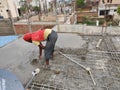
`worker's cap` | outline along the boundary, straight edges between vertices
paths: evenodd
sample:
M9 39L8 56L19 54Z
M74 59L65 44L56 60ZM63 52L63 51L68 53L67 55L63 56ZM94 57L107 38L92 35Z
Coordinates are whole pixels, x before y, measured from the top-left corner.
M25 35L24 33L23 39L26 41L30 42L31 40L31 33L26 33Z

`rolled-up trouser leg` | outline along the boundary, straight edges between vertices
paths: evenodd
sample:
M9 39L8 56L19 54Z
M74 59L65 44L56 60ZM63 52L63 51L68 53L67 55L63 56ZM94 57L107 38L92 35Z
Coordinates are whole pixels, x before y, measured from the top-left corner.
M58 37L57 33L54 31L52 31L52 32L49 36L47 40L47 41L44 53L45 57L45 60L49 60L51 58L52 54L54 51L55 44Z

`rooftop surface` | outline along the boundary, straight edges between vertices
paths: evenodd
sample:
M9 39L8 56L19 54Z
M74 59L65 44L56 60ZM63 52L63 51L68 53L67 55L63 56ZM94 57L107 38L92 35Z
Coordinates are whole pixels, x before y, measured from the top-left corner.
M32 60L37 58L38 60L38 47L35 46L35 45L28 43L24 41L23 42L22 36L16 40L13 41L9 43L3 47L0 48L0 61L1 65L0 63L0 68L3 68L11 71L17 75L23 84L25 84L31 76L32 75L31 72L36 68L38 67L30 64L30 63ZM80 47L78 46L82 44L79 41L79 43L75 45L74 44L72 41L71 39L70 42L68 37L74 37L73 40L75 39L78 43L78 39L82 39L77 35L69 34L68 35L64 34L59 34L59 37L57 42L57 46L64 47L72 47L74 45L74 48ZM63 44L59 42L63 42L65 44ZM67 43L72 43L71 45ZM66 41L63 40L66 38Z
M0 49L0 68L3 68L8 70L15 74L19 79L22 83L25 86L32 77L32 73L36 68L40 68L41 70L39 74L35 77L33 81L28 87L32 89L30 90L119 90L120 86L120 68L119 70L120 62L120 38L119 34L115 35L111 35L111 33L106 33L100 36L101 32L96 32L96 31L99 27L93 27L92 30L94 29L94 31L90 31L90 35L86 30L84 33L71 33L71 31L68 33L58 33L58 38L55 49L54 58L53 60L50 60L51 70L44 70L41 66L41 61L43 61L43 57L41 60L38 60L38 47L30 43L23 41L22 36L16 40L13 41L1 48ZM57 69L61 70L59 74L56 74L54 71ZM101 38L102 39L101 44L100 42L99 47L96 48L96 46L99 42ZM91 74L87 72L88 68L90 68ZM67 31L71 30L66 27L65 30ZM83 67L87 68L87 70L83 68ZM79 26L78 26L80 30L77 31L81 30ZM88 30L88 27L85 29ZM116 29L119 31L119 28ZM85 32L87 33L89 34L85 34ZM77 27L76 30L78 29Z

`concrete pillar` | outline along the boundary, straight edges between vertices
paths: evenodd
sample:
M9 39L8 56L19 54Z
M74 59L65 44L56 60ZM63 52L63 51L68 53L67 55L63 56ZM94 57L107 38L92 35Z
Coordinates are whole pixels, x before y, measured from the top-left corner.
M99 20L96 20L96 26L99 26Z
M120 22L119 20L119 25L117 26L120 26Z

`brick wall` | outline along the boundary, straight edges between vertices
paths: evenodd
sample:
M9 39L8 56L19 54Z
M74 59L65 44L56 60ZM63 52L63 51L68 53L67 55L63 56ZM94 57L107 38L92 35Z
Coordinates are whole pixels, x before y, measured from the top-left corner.
M29 29L27 24L16 24L14 25L15 27L16 33L19 34L24 34L30 31L29 30ZM32 31L33 32L38 30L38 29L51 28L55 25L42 25L36 24L38 25L31 25Z
M97 13L89 12L79 12L75 13L77 14L77 20L80 22L82 22L85 16L90 17L97 17Z
M14 35L15 34L11 23L9 19L5 19L7 20L4 19L2 20L0 20L0 35Z

